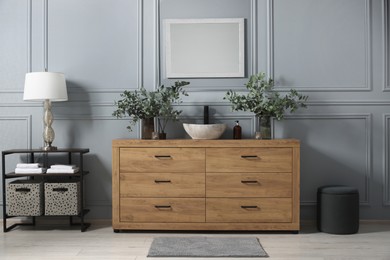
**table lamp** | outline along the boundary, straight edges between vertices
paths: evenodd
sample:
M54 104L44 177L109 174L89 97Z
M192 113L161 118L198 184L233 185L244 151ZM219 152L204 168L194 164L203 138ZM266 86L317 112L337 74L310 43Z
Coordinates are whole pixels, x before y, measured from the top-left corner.
M41 149L48 151L53 150L57 150L57 147L53 146L52 145L55 135L53 128L51 126L53 122L53 116L51 110L51 102L56 101L67 101L68 99L66 84L64 74L60 73L46 72L34 72L30 73L27 73L25 78L24 93L23 100L44 101L44 115L43 119L44 123L44 133L43 131L44 147Z

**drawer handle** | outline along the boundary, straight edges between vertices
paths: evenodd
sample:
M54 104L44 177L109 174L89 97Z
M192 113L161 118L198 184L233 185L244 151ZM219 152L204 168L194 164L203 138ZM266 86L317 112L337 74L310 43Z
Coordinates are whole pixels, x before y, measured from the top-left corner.
M15 191L18 192L29 192L32 190L29 188L16 188Z
M258 209L258 206L254 205L255 206L249 205L244 205L242 206L241 207L241 208L246 209Z
M242 160L243 159L254 160L256 160L260 158L256 155L241 155Z
M154 156L156 159L169 160L173 158L169 155L156 155Z
M155 208L159 209L160 211L160 209L162 210L166 209L164 210L170 210L172 207L169 205L155 205Z
M68 191L68 188L53 188L53 191L58 192L64 192Z
M258 184L258 181L256 180L241 180L241 183L246 184Z
M155 183L171 183L171 180L154 180Z

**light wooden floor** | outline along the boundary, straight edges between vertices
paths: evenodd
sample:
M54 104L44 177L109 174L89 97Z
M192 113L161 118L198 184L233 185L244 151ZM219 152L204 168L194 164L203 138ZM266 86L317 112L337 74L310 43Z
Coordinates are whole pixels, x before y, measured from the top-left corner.
M154 237L165 236L254 236L259 238L266 252L271 256L267 259L325 260L348 259L353 260L370 259L390 260L390 221L385 222L361 222L359 234L350 235L333 235L317 232L313 224L306 223L302 225L302 230L299 234L279 233L195 233L134 232L114 233L108 223L94 223L87 232L82 233L74 227L60 226L19 227L7 233L0 233L0 259L20 259L27 260L38 259L42 260L49 259L59 260L64 259L103 259L107 260L118 259L137 260L144 259L155 260L162 259L166 260L170 258L146 258L149 247ZM174 258L178 259L205 259L203 258ZM234 259L232 258L210 258L214 259ZM265 258L246 258L251 260Z

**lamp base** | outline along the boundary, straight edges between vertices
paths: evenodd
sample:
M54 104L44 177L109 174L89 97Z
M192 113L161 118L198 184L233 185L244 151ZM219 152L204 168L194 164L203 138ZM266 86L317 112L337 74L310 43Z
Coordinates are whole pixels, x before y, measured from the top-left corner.
M47 151L55 151L59 149L55 146L50 146L52 145L49 146L41 147L42 150Z

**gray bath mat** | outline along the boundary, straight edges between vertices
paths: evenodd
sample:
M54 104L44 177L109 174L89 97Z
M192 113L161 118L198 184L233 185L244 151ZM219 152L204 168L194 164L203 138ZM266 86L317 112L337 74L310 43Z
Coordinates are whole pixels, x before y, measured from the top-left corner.
M156 237L153 241L149 250L148 257L269 257L256 237Z

